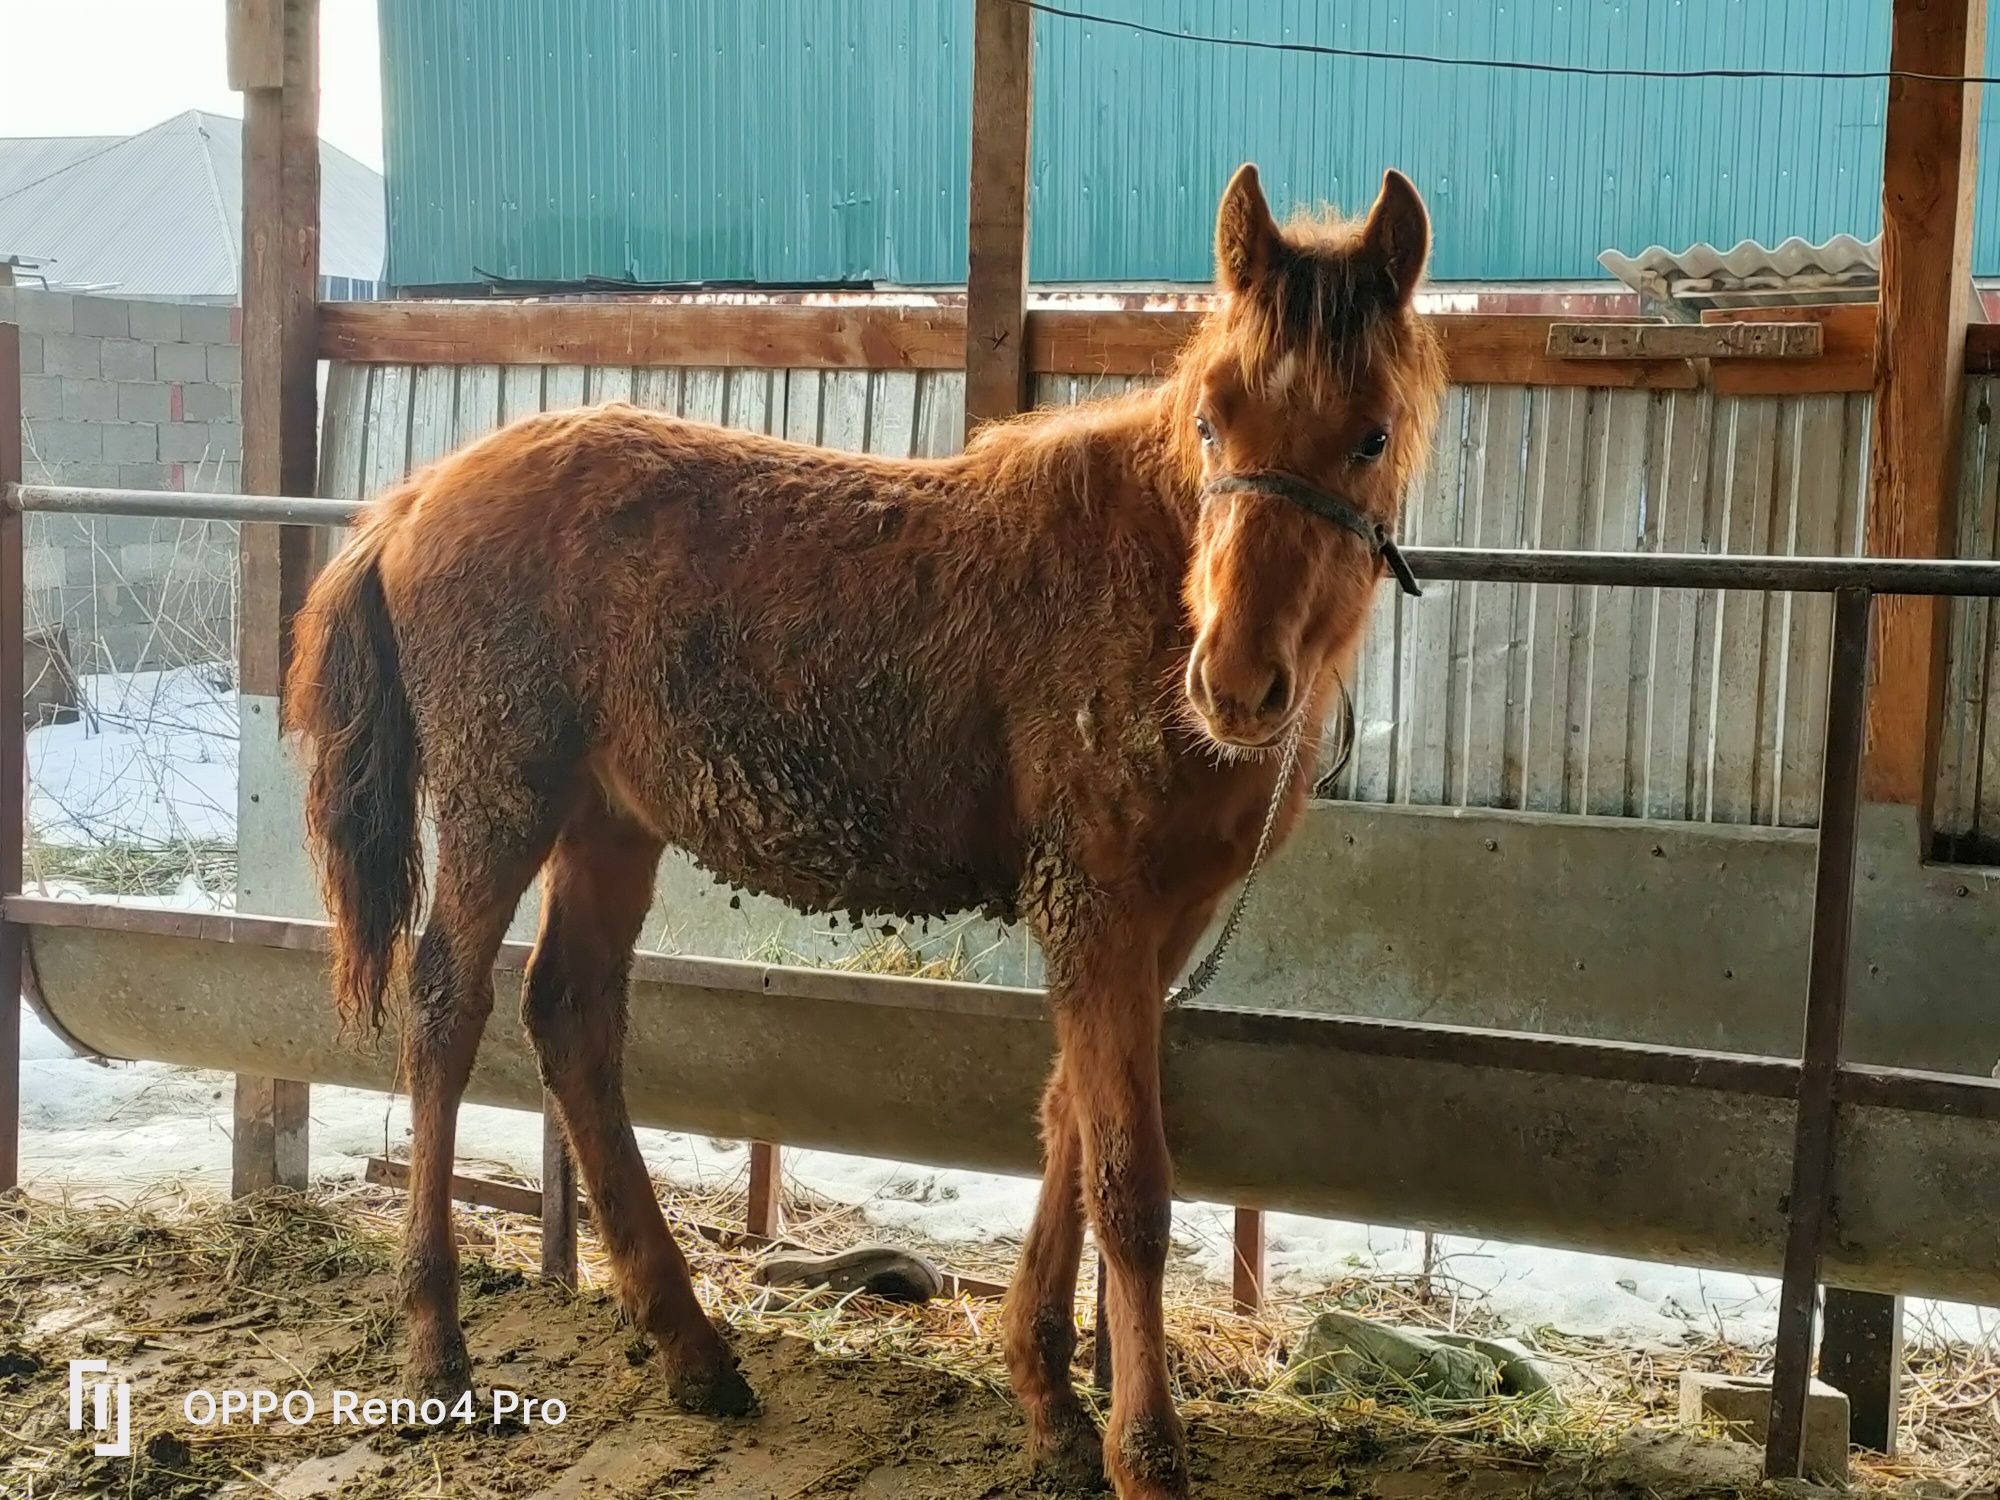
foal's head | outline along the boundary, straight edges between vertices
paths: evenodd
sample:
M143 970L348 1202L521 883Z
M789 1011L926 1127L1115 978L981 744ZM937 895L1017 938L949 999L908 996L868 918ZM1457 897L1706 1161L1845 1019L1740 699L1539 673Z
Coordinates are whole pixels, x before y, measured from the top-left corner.
M1196 637L1186 672L1185 694L1209 735L1224 747L1257 748L1279 741L1360 632L1382 563L1361 532L1370 522L1394 530L1404 490L1428 452L1445 370L1438 345L1412 308L1430 244L1427 213L1409 179L1390 171L1366 220L1301 219L1282 229L1274 222L1253 167L1246 165L1232 179L1221 202L1217 234L1218 271L1226 302L1192 343L1176 370L1174 412L1178 440L1204 495L1185 595ZM1315 497L1329 497L1347 525L1314 511Z

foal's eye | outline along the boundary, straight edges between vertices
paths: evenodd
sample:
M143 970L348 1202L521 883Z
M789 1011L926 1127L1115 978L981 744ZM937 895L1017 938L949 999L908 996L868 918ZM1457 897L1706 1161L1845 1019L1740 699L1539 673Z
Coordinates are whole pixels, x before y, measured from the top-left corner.
M1376 428L1369 432L1363 439L1355 451L1356 457L1363 461L1372 461L1380 458L1386 450L1389 435L1386 429Z
M1198 415L1195 419L1196 428L1200 439L1204 446L1213 446L1215 439L1215 434L1210 422L1204 417Z

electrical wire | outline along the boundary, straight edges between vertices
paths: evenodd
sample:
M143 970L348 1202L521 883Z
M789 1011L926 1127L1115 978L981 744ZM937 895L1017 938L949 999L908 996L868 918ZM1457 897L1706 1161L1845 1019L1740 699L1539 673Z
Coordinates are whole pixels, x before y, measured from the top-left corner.
M1027 10L1059 18L1121 28L1174 41L1312 56L1565 76L1670 80L1781 80L1835 82L1907 81L1963 85L2000 83L2000 75L1936 73L1905 69L1857 70L1802 70L1739 68L1658 69L1629 66L1599 66L1510 59L1482 58L1216 35L1175 30L1135 20L1092 13L1039 0L1009 0Z

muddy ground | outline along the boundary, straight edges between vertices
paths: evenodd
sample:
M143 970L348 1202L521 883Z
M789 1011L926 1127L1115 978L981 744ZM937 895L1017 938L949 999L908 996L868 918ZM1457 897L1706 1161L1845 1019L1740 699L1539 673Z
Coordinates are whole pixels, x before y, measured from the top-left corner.
M908 1500L1043 1496L1021 1455L1022 1422L996 1385L913 1358L834 1356L802 1337L739 1329L735 1342L764 1405L754 1418L726 1423L683 1416L665 1402L651 1352L600 1291L574 1294L475 1259L464 1274L465 1319L484 1399L474 1424L436 1427L333 1423L336 1390L367 1400L396 1395L397 1339L386 1251L316 1210L265 1214L238 1233L208 1220L197 1232L61 1218L38 1237L13 1241L13 1266L0 1265L0 1496L101 1495L156 1500L217 1496L482 1497L904 1497ZM1754 1450L1681 1434L1639 1436L1586 1461L1471 1454L1436 1441L1388 1446L1377 1431L1269 1403L1236 1409L1212 1403L1197 1408L1192 1433L1197 1494L1231 1500L1318 1496L1722 1496L1755 1490ZM100 1357L130 1383L132 1457L97 1457L68 1427L67 1360ZM315 1414L296 1426L269 1415L258 1425L191 1422L188 1399L229 1388L312 1392ZM487 1421L493 1387L567 1407L561 1424Z

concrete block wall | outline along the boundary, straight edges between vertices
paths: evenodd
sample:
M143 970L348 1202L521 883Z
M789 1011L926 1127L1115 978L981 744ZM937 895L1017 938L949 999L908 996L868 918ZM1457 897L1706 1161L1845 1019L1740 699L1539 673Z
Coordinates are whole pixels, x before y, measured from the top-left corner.
M238 489L241 448L241 313L227 305L135 301L18 287L0 290L0 320L17 322L22 332L24 469L29 482L142 489L232 491ZM233 526L118 517L95 520L31 515L26 529L27 610L31 626L63 625L78 672L163 668L200 660L233 659L237 538Z

